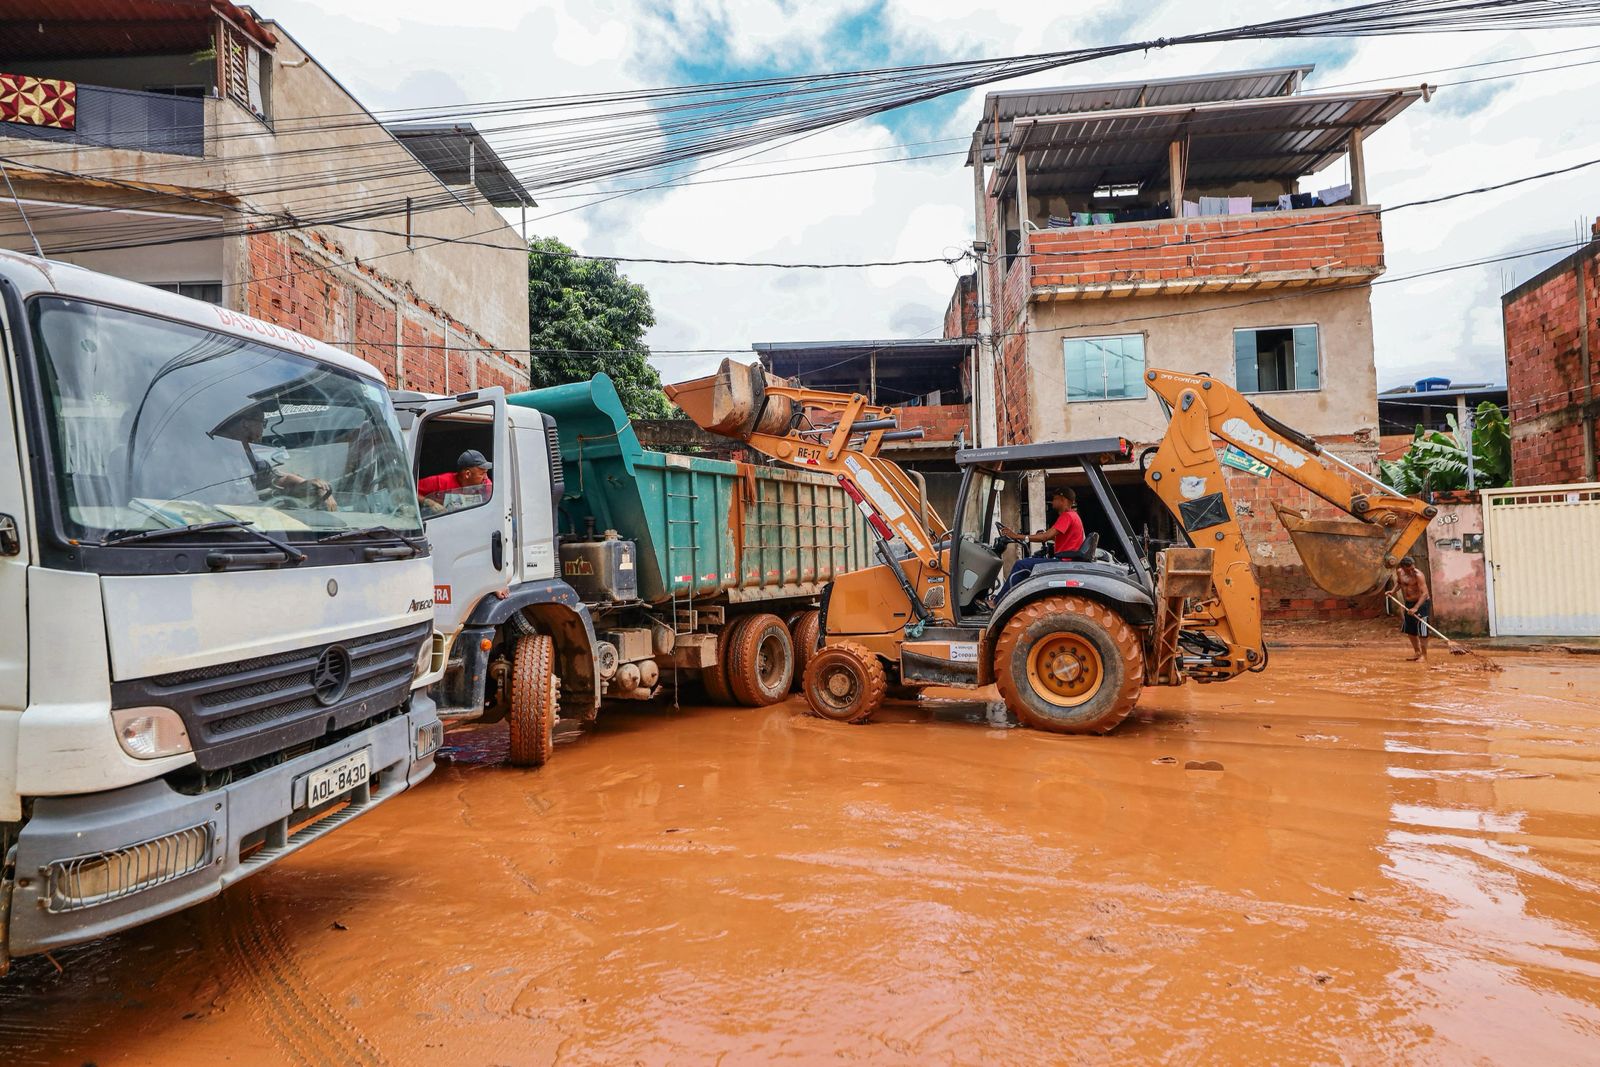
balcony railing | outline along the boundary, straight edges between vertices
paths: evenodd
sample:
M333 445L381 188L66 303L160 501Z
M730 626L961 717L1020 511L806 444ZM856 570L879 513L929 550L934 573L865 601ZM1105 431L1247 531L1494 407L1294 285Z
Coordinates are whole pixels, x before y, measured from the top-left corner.
M1342 206L1330 208L1165 220L1038 231L1028 234L1026 255L1013 261L1006 279L1006 297L1014 285L1033 298L1076 299L1161 292L1209 292L1230 289L1343 284L1381 274L1385 266L1377 207ZM1019 271L1027 277L1025 282L1014 280Z
M0 123L0 136L31 139L78 145L154 152L199 157L205 154L205 99L81 84L77 84L75 128L70 130L16 123Z

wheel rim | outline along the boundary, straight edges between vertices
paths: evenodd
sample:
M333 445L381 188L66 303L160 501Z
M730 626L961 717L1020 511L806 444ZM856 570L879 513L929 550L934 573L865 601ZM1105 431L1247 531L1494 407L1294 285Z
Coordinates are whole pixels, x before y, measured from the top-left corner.
M783 682L782 669L784 658L781 638L776 634L769 634L763 638L758 647L756 670L760 685L765 690L769 691L781 686Z
M814 694L826 708L837 713L847 712L858 700L863 686L862 680L850 664L828 664L820 670Z
M1027 665L1028 680L1035 693L1050 704L1065 708L1076 707L1092 699L1103 683L1105 674L1104 665L1098 650L1086 637L1073 633L1058 632L1046 635L1038 640L1029 651Z

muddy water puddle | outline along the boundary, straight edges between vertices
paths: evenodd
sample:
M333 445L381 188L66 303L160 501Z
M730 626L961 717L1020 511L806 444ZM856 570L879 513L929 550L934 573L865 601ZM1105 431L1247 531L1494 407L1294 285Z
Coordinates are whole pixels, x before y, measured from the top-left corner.
M433 780L202 907L91 946L23 962L0 985L0 1060L25 1063L647 1063L869 1060L886 1062L1241 1061L1581 1062L1600 1053L1600 659L1524 654L1504 658L1504 674L1414 667L1389 646L1277 652L1270 673L1211 688L1148 692L1136 719L1108 738L1066 738L989 725L990 706L955 693L889 706L875 724L847 728L804 717L797 701L766 710L644 707L608 711L593 732L567 732L542 772L508 769L499 728L459 732Z

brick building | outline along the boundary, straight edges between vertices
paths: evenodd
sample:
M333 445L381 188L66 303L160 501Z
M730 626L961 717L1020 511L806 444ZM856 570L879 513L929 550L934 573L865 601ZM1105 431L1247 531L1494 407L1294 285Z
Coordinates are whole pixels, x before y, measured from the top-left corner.
M1600 222L1594 222L1592 242L1502 296L1514 485L1547 485L1598 481L1596 455L1600 447L1596 424L1600 409L1595 390L1600 371Z
M1209 374L1242 389L1265 411L1324 442L1360 467L1375 469L1379 434L1369 285L1385 270L1379 210L1368 198L1364 159L1366 139L1422 96L1420 88L1308 94L1300 89L1310 65L1178 79L988 94L971 145L977 236L984 257L975 280L980 438L987 444L1118 436L1149 446L1165 432L1165 414L1141 378L1146 366ZM1349 609L1310 586L1270 503L1320 508L1294 485L1229 469L1230 485L1265 588L1264 605L1281 616ZM1119 495L1136 526L1162 538L1174 536L1170 518L1133 469L1118 472ZM1029 488L1031 518L1045 512L1043 479ZM946 327L962 317L958 291Z
M756 343L753 347L762 364L770 371L812 389L863 394L873 403L896 407L899 428L923 430L921 439L885 442L883 452L904 467L921 474L927 486L929 501L942 516L950 517L960 483L953 457L958 445L973 442L974 418L971 386L975 343L968 337L823 342Z
M391 384L433 392L495 384L521 388L527 380L528 317L525 251L521 239L495 208L532 203L508 170L471 126L383 126L276 23L222 0L15 0L0 13L0 80L43 107L0 108L0 153L18 162L7 169L46 256L205 299L348 349L384 371ZM30 251L32 244L16 204L0 196L0 245Z

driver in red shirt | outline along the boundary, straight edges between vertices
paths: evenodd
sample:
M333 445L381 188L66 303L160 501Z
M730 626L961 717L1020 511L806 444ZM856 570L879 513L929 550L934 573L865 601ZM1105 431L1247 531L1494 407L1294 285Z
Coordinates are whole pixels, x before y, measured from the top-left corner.
M1029 556L1018 560L996 596L1003 597L1010 588L1027 577L1035 565L1056 558L1062 558L1081 549L1086 538L1081 517L1075 510L1075 491L1069 487L1063 486L1055 489L1051 495L1051 505L1058 511L1055 520L1046 530L1023 536L1003 524L999 525L1000 532L1007 537L1031 543L1053 541L1052 556Z
M417 490L419 498L431 509L443 510L442 496L448 493L478 492L486 499L492 494L492 482L489 476L491 465L480 451L470 448L459 455L456 471L426 477L419 480Z

